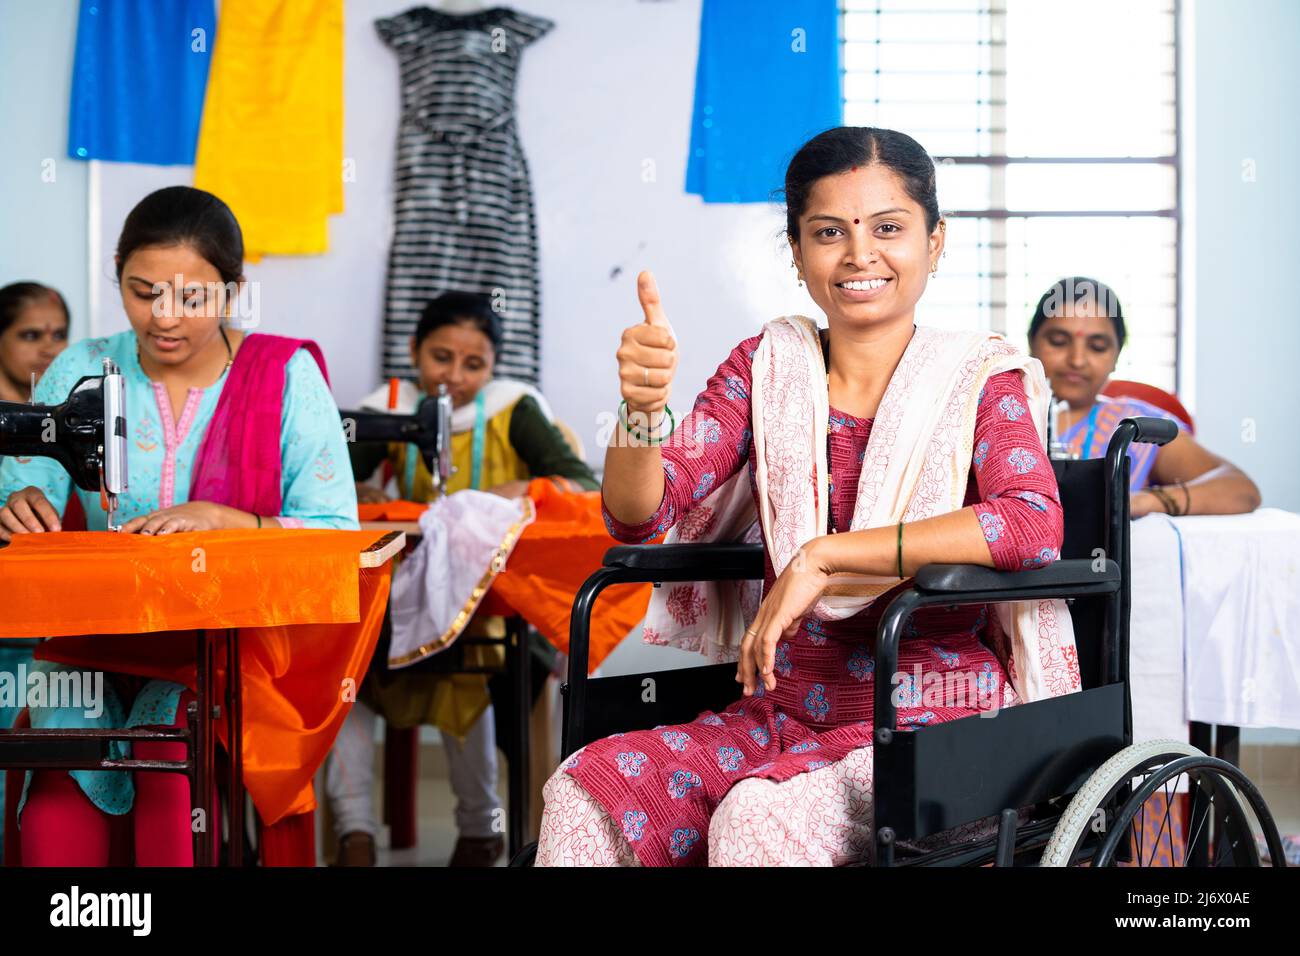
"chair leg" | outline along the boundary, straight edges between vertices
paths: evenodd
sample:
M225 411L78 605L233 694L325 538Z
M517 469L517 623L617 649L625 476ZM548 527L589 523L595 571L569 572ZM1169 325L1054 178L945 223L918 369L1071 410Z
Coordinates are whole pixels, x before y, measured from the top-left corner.
M287 817L270 827L259 822L259 850L261 862L264 867L312 867L316 866L315 821L314 810Z
M522 849L528 812L529 738L531 711L531 691L529 633L526 623L520 618L512 618L507 624L510 642L507 648L510 692L513 699L511 714L513 726L509 739L507 756L508 766L508 853L511 858Z
M402 729L386 723L384 746L384 822L390 827L390 847L395 850L411 848L417 846L417 804L419 727Z

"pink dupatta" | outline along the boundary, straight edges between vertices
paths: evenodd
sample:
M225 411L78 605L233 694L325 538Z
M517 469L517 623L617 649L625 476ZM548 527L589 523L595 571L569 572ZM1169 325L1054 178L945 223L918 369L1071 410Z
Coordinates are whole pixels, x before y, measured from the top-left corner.
M189 498L215 502L255 514L273 516L281 512L281 447L283 396L287 364L300 347L312 354L328 384L327 364L319 347L314 341L259 333L244 338L197 453Z

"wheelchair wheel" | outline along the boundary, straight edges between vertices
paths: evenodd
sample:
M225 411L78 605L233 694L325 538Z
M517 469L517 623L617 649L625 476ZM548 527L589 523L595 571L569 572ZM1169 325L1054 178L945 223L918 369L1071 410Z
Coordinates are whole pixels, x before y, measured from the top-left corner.
M1154 794L1163 793L1168 805L1181 778L1187 781L1189 812L1181 865L1262 867L1255 834L1261 832L1274 865L1285 865L1280 835L1259 791L1239 769L1178 740L1156 740L1133 745L1116 754L1094 773L1072 799L1046 847L1039 866L1062 867L1090 861L1090 866L1152 866L1159 848L1166 845L1177 859L1168 809L1160 821L1154 845L1143 845L1148 801Z

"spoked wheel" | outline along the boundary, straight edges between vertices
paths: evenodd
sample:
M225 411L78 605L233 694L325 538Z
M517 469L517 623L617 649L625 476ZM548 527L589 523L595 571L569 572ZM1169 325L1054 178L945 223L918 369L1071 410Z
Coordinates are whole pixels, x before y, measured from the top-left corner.
M1061 867L1089 862L1093 866L1153 866L1164 849L1175 866L1262 866L1254 833L1262 833L1273 865L1286 866L1280 836L1259 791L1239 769L1178 740L1156 740L1130 746L1107 761L1074 796L1046 848L1040 866ZM1188 814L1181 833L1171 813L1180 780L1186 782Z

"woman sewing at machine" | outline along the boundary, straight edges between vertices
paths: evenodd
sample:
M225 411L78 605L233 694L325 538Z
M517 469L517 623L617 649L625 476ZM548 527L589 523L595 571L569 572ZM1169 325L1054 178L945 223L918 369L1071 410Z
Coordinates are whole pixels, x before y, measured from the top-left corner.
M502 336L489 296L449 291L426 305L410 346L420 385L403 381L396 396L395 411L412 412L422 398L445 384L452 398L452 457L455 470L445 488L450 493L473 488L508 497L525 496L530 478L553 475L589 492L599 487L589 467L579 458L553 420L549 406L539 391L526 383L492 376ZM338 738L329 762L327 789L339 838L338 861L345 865L372 865L375 857L374 835L378 828L373 808L371 777L376 709L397 726L437 725L443 736L457 808L458 840L451 859L452 866L489 866L505 851L500 832L494 716L484 675L390 672L385 669L382 640L369 677ZM359 501L382 502L390 499L382 487L385 469L392 473L393 489L401 499L428 502L433 494L432 476L412 445L350 445ZM466 635L500 637L504 632L504 620L479 614L465 628ZM387 385L364 399L363 408L386 409L390 401Z
M263 334L248 335L227 326L243 276L243 240L238 222L220 198L180 185L149 194L128 215L116 248L115 266L130 331L75 343L52 363L36 390L38 402L60 402L80 376L98 374L104 356L117 362L126 384L129 490L118 500L123 531L148 535L214 529L278 527L357 528L353 482L332 465L345 459L346 447L317 346L312 342ZM134 812L149 823L133 827L136 865L189 865L193 864L189 783L183 775L110 771L42 771L29 774L20 819L24 865L106 865L112 817ZM110 674L101 717L91 718L78 708L33 708L33 727L180 726L192 693L179 684ZM72 483L59 465L49 459L9 460L0 465L0 541L17 534L56 532ZM278 481L270 469L240 470L234 448L280 457ZM137 743L134 757L182 760L183 743ZM108 526L98 495L78 490L91 530ZM64 666L42 660L36 666L53 675Z
M1130 447L1131 517L1137 518L1157 510L1174 515L1247 513L1260 506L1260 493L1252 480L1238 468L1194 441L1187 424L1162 408L1133 397L1109 397L1101 393L1115 368L1127 334L1122 309L1115 292L1103 283L1087 277L1069 277L1054 283L1040 298L1029 328L1030 351L1042 364L1056 399L1069 407L1056 416L1056 440L1080 458L1103 457L1115 427L1126 417L1149 416L1174 420L1181 428L1177 439L1163 446L1139 443Z

